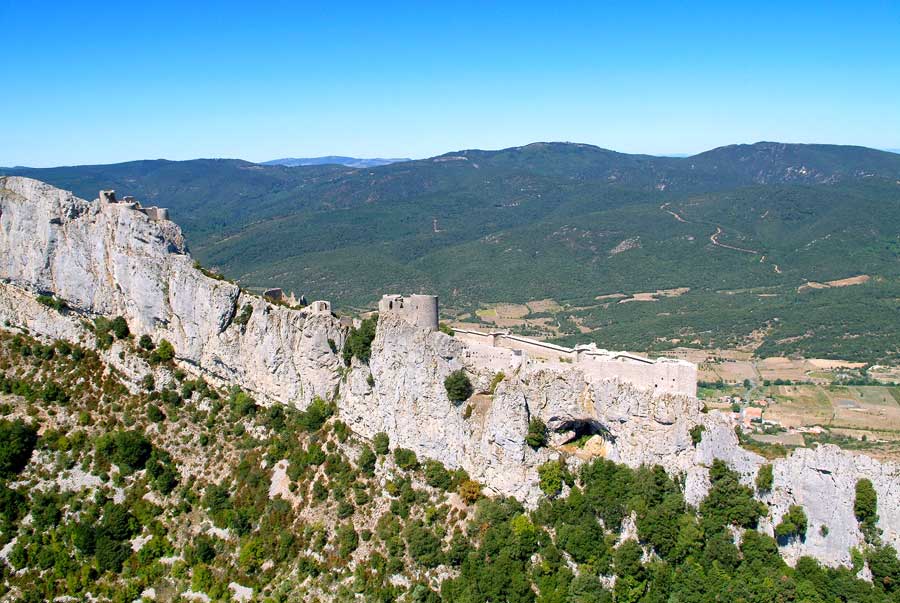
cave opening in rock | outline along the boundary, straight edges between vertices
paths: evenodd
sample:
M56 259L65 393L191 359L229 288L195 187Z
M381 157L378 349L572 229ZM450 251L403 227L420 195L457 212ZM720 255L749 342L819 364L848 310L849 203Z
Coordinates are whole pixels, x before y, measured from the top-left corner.
M603 439L611 442L615 439L606 427L596 420L590 419L575 419L564 421L553 427L553 431L565 438L561 443L561 445L573 444L584 441L595 435L600 435Z

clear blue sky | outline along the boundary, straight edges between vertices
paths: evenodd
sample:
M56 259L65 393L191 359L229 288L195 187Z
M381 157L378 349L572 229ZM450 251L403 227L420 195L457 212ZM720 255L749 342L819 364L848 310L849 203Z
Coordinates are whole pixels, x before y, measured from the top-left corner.
M421 157L464 148L500 148L541 140L579 141L627 152L690 153L725 144L763 140L856 144L884 148L900 148L900 2L706 2L383 2L144 2L124 3L0 1L0 72L2 76L0 165L50 165L115 162L143 158L239 157L255 161L287 156L347 155Z

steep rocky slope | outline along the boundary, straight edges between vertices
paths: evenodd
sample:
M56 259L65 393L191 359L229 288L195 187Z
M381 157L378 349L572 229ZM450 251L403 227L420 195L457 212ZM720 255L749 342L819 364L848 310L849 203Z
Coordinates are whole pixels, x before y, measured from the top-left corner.
M541 497L536 468L559 455L553 448L534 449L524 443L530 418L539 417L555 432L557 445L573 435L594 434L602 436L600 454L627 465L659 464L672 476L683 476L686 502L698 505L709 489L708 468L715 458L726 459L749 485L765 460L740 448L731 423L724 415L702 413L698 400L689 397L659 396L624 383L590 377L576 367L525 359L488 394L495 373L474 360L466 344L444 334L416 328L395 317L381 317L368 364L343 365L340 354L347 332L333 315L310 313L269 303L195 267L175 223L153 220L130 204L91 203L37 181L12 177L0 180L0 320L44 337L91 342L90 320L100 316L123 316L133 332L172 342L178 365L219 385L239 385L266 402L306 408L316 396L335 401L342 420L364 438L385 431L397 444L454 469L460 467L495 493L514 496L533 505ZM791 559L810 554L829 564L850 564L850 549L864 541L853 511L854 489L859 477L870 478L878 497L879 526L887 543L900 544L900 469L826 446L773 461L774 484L763 498L769 505L769 516L762 528L771 531L795 503L806 507L812 529L805 540L786 543L781 552ZM450 403L442 381L455 369L466 369L479 392L466 405ZM135 387L149 368L123 351L104 355ZM700 424L705 429L697 446L692 435Z
M170 221L156 221L125 203L91 203L37 181L23 178L0 179L2 189L2 263L0 278L15 287L37 293L49 293L63 299L72 311L67 320L77 329L79 315L123 315L136 333L155 333L173 343L179 359L223 383L237 384L268 398L305 407L316 395L327 397L334 392L339 359L329 346L328 339L340 344L341 331L337 320L329 315L308 316L243 293L237 285L201 274L188 254L179 227ZM62 329L62 325L29 325L38 332ZM235 319L239 312L251 313L245 324L236 324Z

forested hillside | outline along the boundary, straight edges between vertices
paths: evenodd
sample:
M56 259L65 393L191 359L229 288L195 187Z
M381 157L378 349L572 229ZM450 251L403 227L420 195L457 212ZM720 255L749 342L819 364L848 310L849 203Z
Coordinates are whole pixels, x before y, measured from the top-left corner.
M338 307L367 308L383 291L437 292L446 308L476 321L475 311L494 303L553 299L556 310L532 318L547 319L545 337L651 350L676 345L761 345L767 354L802 353L876 361L897 358L900 329L897 307L900 207L900 155L858 147L764 143L724 147L686 158L628 155L580 144L537 143L500 151L462 151L429 159L361 169L332 166L262 166L236 160L144 161L105 166L2 170L37 178L93 199L100 188L114 188L148 203L167 206L186 233L194 254L205 264L248 286L280 286L311 298L330 298ZM651 303L609 303L607 295L687 290ZM863 275L853 286L820 284Z
M167 343L129 333L128 325L118 319L98 324L96 345L82 347L65 342L43 343L21 333L0 331L0 564L0 595L4 600L39 601L67 599L130 602L145 596L158 600L353 601L575 603L697 601L879 602L900 600L900 563L893 548L883 545L876 523L876 493L865 479L857 482L855 510L867 543L853 555L855 568L826 569L807 556L790 568L778 550L829 526L810 524L802 507L793 507L774 529L778 540L753 529L770 511L754 497L772 487L771 466L765 466L752 489L721 461L712 463L710 495L696 508L686 505L681 484L658 467L629 468L600 458L579 467L555 460L539 468L544 499L530 512L515 500L493 497L465 475L392 445L389 434L379 433L370 443L352 434L332 403L319 399L302 412L284 406L262 407L241 390L220 391L174 367ZM108 347L150 362L140 391L131 392L101 356ZM873 575L870 583L855 577L864 564Z

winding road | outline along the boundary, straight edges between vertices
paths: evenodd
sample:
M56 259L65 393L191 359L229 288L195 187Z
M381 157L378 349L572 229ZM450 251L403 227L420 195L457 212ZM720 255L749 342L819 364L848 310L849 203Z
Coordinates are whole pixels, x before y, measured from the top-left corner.
M767 257L766 255L757 250L739 247L720 242L718 239L724 232L720 225L715 224L716 231L709 236L709 240L714 246L722 248L755 255L761 255L760 263L764 263ZM668 208L671 203L665 203L660 206L660 210L664 211L674 217L678 222L685 223L691 223L678 213ZM778 274L783 273L777 264L773 264L774 271ZM768 211L763 216L767 215Z

